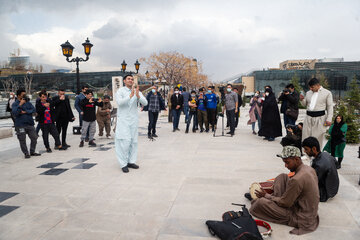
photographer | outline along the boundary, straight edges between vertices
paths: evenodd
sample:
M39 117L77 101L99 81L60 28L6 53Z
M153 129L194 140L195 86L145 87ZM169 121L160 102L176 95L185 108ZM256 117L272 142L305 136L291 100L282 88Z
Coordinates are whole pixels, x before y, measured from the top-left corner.
M300 150L301 152L302 150L302 144L301 146L302 140L302 131L303 123L299 123L298 125L291 125L289 124L286 126L287 134L281 141L280 144L284 147L289 145L298 147Z
M26 91L20 88L17 92L17 97L16 101L12 104L12 113L15 117L15 129L20 145L20 147L26 158L30 158L30 156L40 156L40 154L35 152L37 141L37 135L34 126L34 122L32 114L36 112L34 106L30 102L29 98L26 95ZM30 155L26 144L26 134L28 135L31 141L30 148Z
M295 125L295 123L298 117L299 112L298 108L299 100L299 94L295 89L293 84L288 84L283 91L281 95L278 100L282 102L280 110L280 112L284 114L284 125L287 126L288 124L293 125Z
M103 105L101 98L97 99L93 99L93 93L90 89L85 92L85 99L83 99L80 103L80 105L82 112L81 112L83 120L83 124L81 132L81 141L79 147L83 147L84 145L84 141L88 131L89 133L89 146L96 146L96 144L94 141L94 137L96 130L96 120L95 107L98 106L102 107Z

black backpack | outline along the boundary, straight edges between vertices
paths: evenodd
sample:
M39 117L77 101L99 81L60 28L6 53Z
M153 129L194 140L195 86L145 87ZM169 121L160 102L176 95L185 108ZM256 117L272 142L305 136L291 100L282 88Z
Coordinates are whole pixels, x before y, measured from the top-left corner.
M206 225L207 225L211 234L218 237L223 240L261 240L263 239L258 229L257 225L255 221L249 213L248 209L244 205L241 211L237 212L233 211L225 212L222 217L224 221L214 221L210 220L206 221Z

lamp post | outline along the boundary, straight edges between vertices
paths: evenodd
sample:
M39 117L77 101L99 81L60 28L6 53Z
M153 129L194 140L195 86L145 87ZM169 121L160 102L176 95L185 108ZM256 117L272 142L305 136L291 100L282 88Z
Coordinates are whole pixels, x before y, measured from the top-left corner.
M127 64L125 61L124 59L121 65L121 69L123 73L125 73ZM135 63L134 63L136 71L136 73L137 74L139 70L141 64L138 62L138 61L137 59ZM130 75L131 74L135 73L135 72L129 71Z
M88 37L82 45L84 46L84 50L86 57L86 59L76 57L70 60L69 58L72 56L74 47L67 41L59 46L63 47L62 48L62 52L68 62L76 62L76 66L77 66L76 70L77 84L77 94L81 93L80 92L80 85L79 66L79 62L84 62L89 60L89 57L93 44L91 44Z

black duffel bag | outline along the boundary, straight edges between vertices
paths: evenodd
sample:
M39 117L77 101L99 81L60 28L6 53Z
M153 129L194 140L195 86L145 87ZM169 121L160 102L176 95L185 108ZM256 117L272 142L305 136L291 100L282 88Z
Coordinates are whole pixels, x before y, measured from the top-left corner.
M233 211L225 212L223 215L223 221L216 221L210 220L206 221L206 225L207 225L211 234L218 237L223 240L261 240L263 239L258 229L257 224L250 214L247 208L243 206L241 211L237 212Z

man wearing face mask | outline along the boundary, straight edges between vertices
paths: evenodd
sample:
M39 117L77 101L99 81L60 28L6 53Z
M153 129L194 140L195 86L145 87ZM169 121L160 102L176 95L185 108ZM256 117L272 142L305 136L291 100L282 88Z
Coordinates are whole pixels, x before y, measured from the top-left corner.
M226 109L226 114L229 121L230 131L226 134L230 134L232 137L235 133L235 114L237 114L238 110L238 95L234 92L232 90L232 85L230 84L228 84L226 89L227 91L225 95L225 104L222 112L223 114Z
M210 86L209 85L208 90L205 96L206 96L206 102L207 114L209 125L211 125L213 133L215 130L216 113L217 109L217 97L215 93L213 93L212 88L212 86Z
M193 91L191 91L191 96L188 103L190 108L188 121L187 124L185 133L188 133L190 124L191 124L191 120L193 119L193 126L192 130L195 134L196 130L196 126L197 112L197 100L196 93L193 89Z
M326 131L326 127L331 126L331 123L333 115L333 100L332 93L328 90L322 87L318 79L312 78L308 84L310 88L305 97L300 95L301 104L307 107L307 113L304 122L302 139L312 136L318 139L320 145L320 149L322 149L325 138Z
M148 111L149 122L148 129L148 137L149 139L153 139L154 137L158 137L156 134L156 125L158 117L159 114L161 110L166 110L164 101L161 95L158 91L158 87L154 85L149 93L148 93L146 98L148 103L143 109L144 111Z
M179 131L180 129L178 128L181 111L183 106L184 102L183 96L179 93L179 88L177 87L174 88L174 93L171 97L171 109L173 117L173 131L174 133L177 129Z

